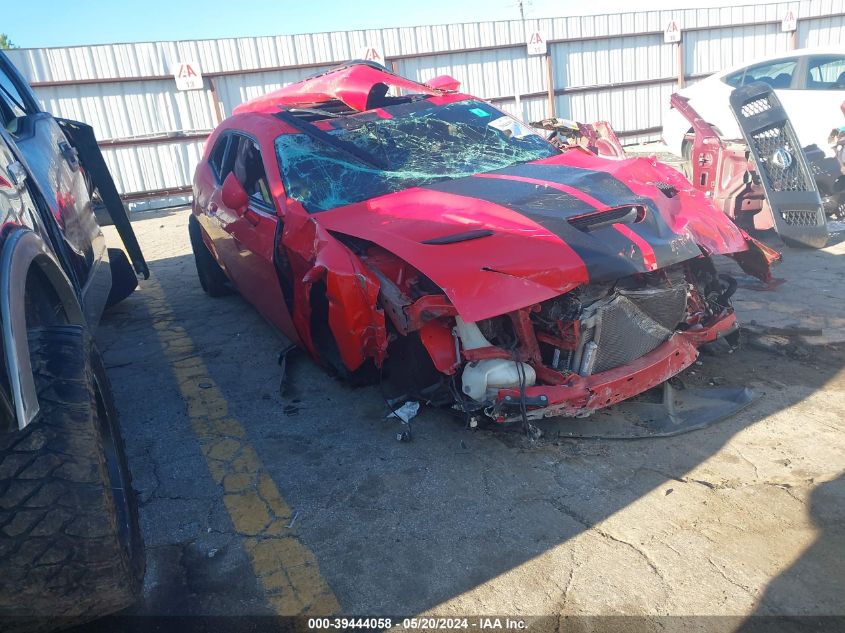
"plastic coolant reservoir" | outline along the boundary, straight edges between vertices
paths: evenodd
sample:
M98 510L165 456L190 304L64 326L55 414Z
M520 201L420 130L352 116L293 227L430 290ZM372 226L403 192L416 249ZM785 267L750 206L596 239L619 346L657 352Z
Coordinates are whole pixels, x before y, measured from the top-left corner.
M524 373L525 386L533 386L536 381L536 373L530 365L509 360L499 359L488 359L467 364L462 373L462 386L464 393L474 400L481 402L494 398L498 390L504 388L518 388L520 384L520 373ZM483 335L476 324L463 321L460 317L456 317L456 330L464 349L473 349L492 346Z
M473 399L480 402L495 398L498 390L504 388L518 388L520 383L518 364L524 370L526 386L533 386L536 381L536 375L534 370L530 365L502 359L487 359L468 364L462 374L463 392Z

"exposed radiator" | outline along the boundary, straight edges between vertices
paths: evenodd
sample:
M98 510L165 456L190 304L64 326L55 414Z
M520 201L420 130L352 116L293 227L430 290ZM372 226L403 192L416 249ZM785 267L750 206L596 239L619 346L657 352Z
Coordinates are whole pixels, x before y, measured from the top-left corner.
M578 350L573 358L572 369L584 376L608 370L628 363L655 349L669 338L685 316L687 291L686 287L680 285L672 288L635 290L619 290L609 297L598 301L585 308L582 317L582 336Z

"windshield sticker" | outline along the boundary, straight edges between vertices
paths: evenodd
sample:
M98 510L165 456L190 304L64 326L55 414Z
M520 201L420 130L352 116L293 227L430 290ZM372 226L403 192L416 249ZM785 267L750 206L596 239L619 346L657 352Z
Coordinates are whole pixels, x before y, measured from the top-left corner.
M509 138L513 137L518 139L522 139L535 134L531 128L506 115L493 120L488 123L489 126L502 132Z
M480 108L471 108L469 111L473 114L479 117L487 117L491 116L490 113Z

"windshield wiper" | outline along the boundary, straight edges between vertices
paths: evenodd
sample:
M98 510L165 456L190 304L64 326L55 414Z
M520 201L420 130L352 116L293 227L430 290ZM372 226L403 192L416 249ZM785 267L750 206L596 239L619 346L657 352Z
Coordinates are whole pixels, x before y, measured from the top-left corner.
M383 171L387 169L387 165L383 164L380 160L365 152L353 144L341 140L320 129L312 124L297 117L287 110L283 110L275 114L276 117L300 131L328 145L337 149L373 169Z
M314 108L291 108L287 111L292 112L299 112L307 114L314 114L328 118L338 118L344 116L337 113L331 112L326 110Z

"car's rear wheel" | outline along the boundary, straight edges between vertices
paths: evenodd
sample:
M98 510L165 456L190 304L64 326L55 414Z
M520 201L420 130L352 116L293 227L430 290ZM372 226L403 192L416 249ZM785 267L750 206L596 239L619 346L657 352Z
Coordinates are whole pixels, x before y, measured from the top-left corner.
M202 238L202 230L196 218L192 213L189 220L189 234L197 271L202 288L210 297L218 297L227 295L232 293L227 277L205 244Z
M29 343L40 408L37 418L21 431L12 431L0 437L0 587L0 613L6 630L43 630L84 622L129 606L140 592L144 569L144 554L134 493L111 392L100 355L81 326L55 325L30 329Z

